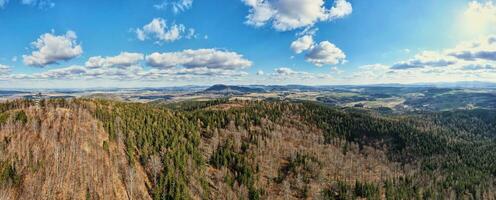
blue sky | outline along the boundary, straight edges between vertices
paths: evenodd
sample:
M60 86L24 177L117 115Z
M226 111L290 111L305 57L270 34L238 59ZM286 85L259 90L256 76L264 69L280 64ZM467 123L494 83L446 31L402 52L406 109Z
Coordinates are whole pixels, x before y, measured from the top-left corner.
M72 0L0 0L0 87L77 87L116 86L129 87L227 83L232 84L308 84L313 85L338 84L398 83L468 81L496 81L496 43L491 42L495 31L490 25L496 23L496 4L490 1L444 0L377 0L373 1L353 0L153 0L146 1L132 0L79 1Z

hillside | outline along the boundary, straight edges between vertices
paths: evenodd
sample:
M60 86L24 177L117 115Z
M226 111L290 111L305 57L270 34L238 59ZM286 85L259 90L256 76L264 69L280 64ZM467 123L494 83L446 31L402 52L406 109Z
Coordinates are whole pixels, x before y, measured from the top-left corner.
M379 199L411 199L415 198L434 199L494 199L494 176L496 172L496 113L484 110L458 111L396 115L383 115L367 109L351 109L331 107L307 102L257 101L230 101L225 99L202 102L182 102L167 105L155 104L125 103L105 100L76 99L71 101L57 100L43 101L39 108L29 101L14 101L0 104L0 199L351 199L356 198Z

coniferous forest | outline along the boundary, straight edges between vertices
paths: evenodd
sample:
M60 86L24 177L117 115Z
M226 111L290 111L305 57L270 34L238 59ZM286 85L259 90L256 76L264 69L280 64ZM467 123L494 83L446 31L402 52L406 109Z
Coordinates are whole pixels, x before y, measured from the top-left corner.
M333 107L307 101L249 101L222 99L207 101L186 101L168 104L156 103L126 103L107 100L85 99L52 99L43 101L37 106L29 99L0 103L0 199L379 199L495 199L496 151L496 115L495 111L479 109L436 112L415 112L400 114L385 114L373 109Z

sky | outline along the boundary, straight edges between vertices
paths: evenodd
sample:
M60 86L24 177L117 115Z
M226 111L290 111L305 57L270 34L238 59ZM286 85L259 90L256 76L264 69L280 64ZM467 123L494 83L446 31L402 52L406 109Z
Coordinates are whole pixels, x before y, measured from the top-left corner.
M0 0L0 88L64 88L107 87L157 87L191 85L234 84L238 85L261 84L345 85L350 84L409 83L470 81L496 82L496 2L489 0L401 0L205 0L4 0Z

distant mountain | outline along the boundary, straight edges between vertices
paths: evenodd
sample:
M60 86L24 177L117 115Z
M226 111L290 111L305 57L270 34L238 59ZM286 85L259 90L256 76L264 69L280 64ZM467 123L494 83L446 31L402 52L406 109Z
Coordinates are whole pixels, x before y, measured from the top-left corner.
M448 88L496 88L496 83L494 82L471 81L459 81L457 82L444 82L424 83L402 84L395 83L389 84L381 84L365 85L361 85L359 86L376 87L427 87Z
M472 81L463 81L461 82L457 82L439 83L434 83L433 85L437 87L457 88L496 88L496 83L490 82Z
M234 86L219 84L215 85L214 85L204 90L204 92L209 93L218 93L235 94L254 93L266 92L264 89L260 88L250 87L238 86Z

